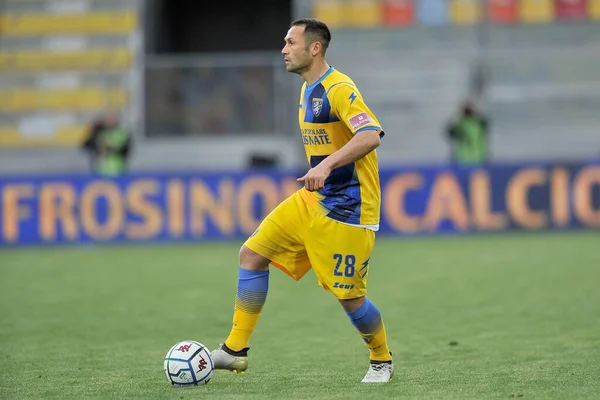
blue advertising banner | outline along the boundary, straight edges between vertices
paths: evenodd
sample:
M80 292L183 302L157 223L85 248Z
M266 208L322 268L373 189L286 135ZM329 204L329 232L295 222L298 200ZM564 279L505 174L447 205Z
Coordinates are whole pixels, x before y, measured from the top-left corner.
M295 178L304 174L263 172L238 173L133 174L116 179L105 179L87 176L0 177L0 246L112 242L156 242L243 239L252 233L266 214L282 200L300 187ZM584 164L531 164L494 166L472 169L461 169L439 166L407 168L383 168L380 172L382 195L380 234L401 235L517 230L540 230L570 228L600 228L600 163Z

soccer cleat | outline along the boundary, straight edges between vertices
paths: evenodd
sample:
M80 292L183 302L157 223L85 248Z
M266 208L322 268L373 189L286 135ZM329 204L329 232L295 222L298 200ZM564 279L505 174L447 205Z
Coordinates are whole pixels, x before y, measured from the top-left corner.
M224 344L220 344L219 347L212 351L211 354L215 369L219 369L228 370L240 374L244 374L248 367L248 355L247 353L249 348L245 348L240 351L236 352L230 349Z
M369 368L365 376L361 382L364 383L385 383L391 380L393 376L394 372L394 366L392 361L386 362L371 361Z

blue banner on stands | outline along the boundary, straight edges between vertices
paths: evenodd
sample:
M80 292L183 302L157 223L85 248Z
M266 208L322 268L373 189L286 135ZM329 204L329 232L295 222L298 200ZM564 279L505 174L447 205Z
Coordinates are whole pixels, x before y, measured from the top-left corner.
M299 188L296 178L301 174L262 172L232 173L133 174L116 179L104 179L87 176L0 177L0 245L24 245L113 242L196 241L218 239L243 239L252 233L265 215L282 200ZM568 164L532 164L492 166L474 169L463 169L446 167L384 168L380 171L382 199L380 234L406 235L516 230L543 230L569 228L600 228L600 163Z

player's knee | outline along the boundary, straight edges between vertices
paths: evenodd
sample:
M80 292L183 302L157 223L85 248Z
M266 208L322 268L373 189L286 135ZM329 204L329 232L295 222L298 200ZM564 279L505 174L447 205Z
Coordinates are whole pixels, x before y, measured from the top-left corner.
M352 312L359 308L365 301L366 300L366 296L361 296L361 297L350 299L338 299L338 300L346 312Z
M239 253L239 258L240 266L245 269L250 270L268 270L270 261L266 258L253 251L246 246L242 246Z

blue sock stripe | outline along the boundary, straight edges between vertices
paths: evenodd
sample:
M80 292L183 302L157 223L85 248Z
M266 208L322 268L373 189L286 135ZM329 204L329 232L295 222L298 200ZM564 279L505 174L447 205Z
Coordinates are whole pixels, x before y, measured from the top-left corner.
M380 329L382 322L381 314L375 305L367 298L363 304L353 312L347 313L353 324L362 334L376 333Z
M237 292L238 296L243 297L259 295L265 295L269 292L265 290L254 290L241 287L238 287L238 291Z
M263 303L267 296L267 292L265 291L252 291L241 288L238 288L238 290L236 298L242 301L249 302L254 302L258 301Z
M235 308L250 313L258 313L261 311L264 304L266 300L267 295L266 291L261 293L256 293L250 296L236 296Z
M262 310L264 303L261 303L253 304L237 301L236 301L235 305L235 309L243 312L249 314L259 314Z

